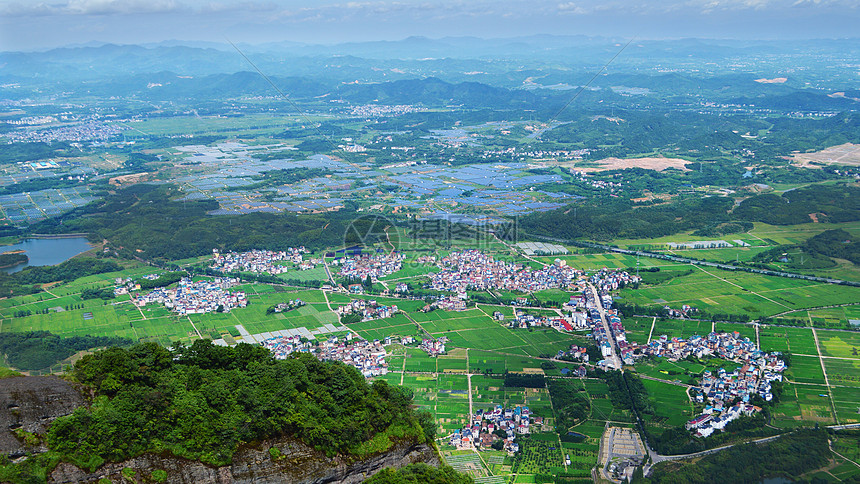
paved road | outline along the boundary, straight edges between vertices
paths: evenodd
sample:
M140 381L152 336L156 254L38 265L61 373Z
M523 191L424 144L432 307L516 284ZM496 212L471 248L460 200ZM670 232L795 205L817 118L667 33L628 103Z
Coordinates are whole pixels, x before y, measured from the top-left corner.
M650 461L644 468L644 472L646 476L650 474L650 471L654 464L665 461L677 460L681 460L704 456L716 453L733 447L739 445L743 445L749 443L764 443L775 440L787 434L781 434L779 435L723 446L691 454L677 455L671 455L667 456L658 454L650 449L646 442L646 447L649 453Z
M621 361L617 354L615 339L606 316L606 312L603 306L597 290L590 282L587 286L592 295L597 309L600 315L602 324L606 332L610 344L611 350L610 360L612 363L615 369L621 369L622 367Z
M835 425L827 426L828 429L840 430L849 429L856 429L860 428L860 423L854 423L856 424L851 424Z
M323 253L323 258L322 258L327 276L333 287L337 287L337 285L334 280L327 263L324 254Z

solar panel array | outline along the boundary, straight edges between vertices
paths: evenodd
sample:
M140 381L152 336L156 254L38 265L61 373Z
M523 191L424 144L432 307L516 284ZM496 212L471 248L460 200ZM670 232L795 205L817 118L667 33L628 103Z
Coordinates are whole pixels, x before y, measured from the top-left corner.
M50 189L0 196L0 210L5 218L15 224L30 223L58 215L96 200L89 188L84 186L58 189Z

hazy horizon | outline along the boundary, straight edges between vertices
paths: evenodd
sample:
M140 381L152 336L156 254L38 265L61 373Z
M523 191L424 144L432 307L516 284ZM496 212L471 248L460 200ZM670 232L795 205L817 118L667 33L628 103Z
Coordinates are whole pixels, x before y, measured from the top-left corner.
M181 43L206 42L226 43L226 38L238 43L259 44L284 41L326 45L348 42L395 41L414 36L436 39L448 37L511 38L543 34L651 40L688 38L734 40L791 40L853 38L857 36L856 25L860 24L860 0L673 0L662 3L634 1L498 1L478 0L466 2L457 0L341 2L326 0L314 3L290 0L260 0L215 2L204 0L60 0L55 3L31 3L18 0L0 0L0 51L28 51L91 43L146 44L175 40Z

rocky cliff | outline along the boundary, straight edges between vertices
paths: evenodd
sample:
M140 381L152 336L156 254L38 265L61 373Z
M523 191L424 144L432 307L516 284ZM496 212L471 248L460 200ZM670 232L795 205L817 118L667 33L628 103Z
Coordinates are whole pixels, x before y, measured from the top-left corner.
M439 465L438 457L432 449L425 444L404 442L383 453L367 459L350 461L340 457L330 458L298 441L290 439L274 439L256 445L241 448L234 457L232 466L212 467L196 462L169 456L147 454L119 463L106 464L93 473L86 472L68 463L62 463L50 474L48 482L57 483L93 483L106 478L113 482L149 482L162 471L161 476L167 475L164 482L185 484L268 483L323 484L332 483L358 483L385 467L400 467L413 463L422 462L434 465ZM273 457L272 447L278 449Z
M24 440L14 434L18 429L35 434L43 434L51 422L58 417L72 413L76 407L84 404L84 399L75 386L57 377L48 376L46 377L11 377L0 380L0 452L13 458L21 456L34 449L26 444Z
M214 467L169 455L145 454L123 462L105 464L94 472L88 472L69 463L60 463L47 477L50 483L94 483L104 479L114 482L160 482L189 484L254 483L300 483L315 484L338 483L358 483L385 467L399 467L418 462L439 465L438 455L428 445L405 440L383 453L362 460L340 456L331 458L294 438L279 438L242 446L234 456L232 465L221 467ZM58 417L72 413L75 408L86 403L79 387L57 377L13 377L0 380L0 452L14 458L30 453L46 450L40 442L28 446L21 431L43 435L52 421Z

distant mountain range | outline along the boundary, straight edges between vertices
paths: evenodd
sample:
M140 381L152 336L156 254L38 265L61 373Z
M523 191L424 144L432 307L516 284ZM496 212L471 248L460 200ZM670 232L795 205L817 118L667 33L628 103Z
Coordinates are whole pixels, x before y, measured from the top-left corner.
M288 42L251 45L241 43L241 39L232 39L260 68L273 75L301 75L306 68L318 69L332 62L353 64L357 67L389 68L387 61L397 61L398 65L425 67L430 60L461 61L465 59L504 66L560 67L575 71L581 69L593 72L608 61L630 39L614 39L577 36L566 37L545 35L504 39L483 39L468 37L434 39L412 37L398 41L361 42L332 45L316 45ZM2 77L41 78L59 75L65 78L86 79L149 72L169 71L184 75L200 75L248 70L248 65L229 43L168 41L143 46L89 43L82 46L67 47L37 52L1 52ZM853 39L794 42L765 42L684 39L668 41L637 41L632 43L613 65L613 72L641 70L642 63L657 64L663 61L686 61L715 62L726 59L814 51L823 59L828 55L860 55L860 43Z
M254 45L237 44L254 66L228 44L170 41L145 46L135 45L96 44L34 52L0 52L0 95L14 100L59 91L102 96L131 96L146 100L211 99L278 95L267 81L255 71L255 65L292 98L328 97L355 103L461 105L472 107L514 108L537 105L540 99L554 105L569 97L604 67L608 67L590 86L598 95L586 91L579 101L634 103L641 107L660 106L660 100L670 97L674 103L699 104L702 100L783 109L795 106L804 109L855 110L858 105L854 77L847 75L815 79L795 62L819 65L860 56L860 43L854 40L809 41L802 43L697 40L652 41L634 42L609 67L605 63L619 52L624 39L540 36L507 39L482 39L467 37L435 39L412 37L399 41L349 43L329 46L289 43ZM786 77L785 82L763 83L755 79Z

